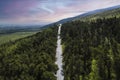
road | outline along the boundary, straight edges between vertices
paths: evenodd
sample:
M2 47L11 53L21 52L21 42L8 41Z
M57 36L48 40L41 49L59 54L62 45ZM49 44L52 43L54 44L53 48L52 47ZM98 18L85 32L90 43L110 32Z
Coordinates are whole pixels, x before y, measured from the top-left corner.
M63 71L62 64L62 58L63 60L62 53L62 49L61 40L61 36L60 38L62 24L60 24L58 30L57 42L56 55L56 59L57 59L55 63L58 65L58 70L56 75L57 79L58 80L64 80L64 76L62 74L62 69Z

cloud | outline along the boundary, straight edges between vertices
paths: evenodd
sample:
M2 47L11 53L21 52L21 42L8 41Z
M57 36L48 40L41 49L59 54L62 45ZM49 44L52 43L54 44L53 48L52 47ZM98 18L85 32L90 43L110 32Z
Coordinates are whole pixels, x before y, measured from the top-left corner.
M92 10L103 8L109 7L117 5L120 5L120 0L1 0L0 5L0 22L9 23L7 22L16 23L33 23L31 22L36 23L36 22L39 23L54 22L64 18L75 16Z
M42 9L52 14L54 13L54 11L46 6L47 5L42 5L41 8Z

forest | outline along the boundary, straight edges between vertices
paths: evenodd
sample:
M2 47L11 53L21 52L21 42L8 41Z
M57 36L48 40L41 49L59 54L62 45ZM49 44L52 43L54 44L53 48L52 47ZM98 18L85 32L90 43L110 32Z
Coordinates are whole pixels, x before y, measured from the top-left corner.
M69 22L62 24L61 33L62 42L63 54L63 71L64 80L120 80L120 30L120 18L118 17L113 17L111 18L105 18L88 21L83 21L77 20L70 22ZM0 80L55 80L57 79L55 75L59 67L55 64L56 58L57 36L58 26L54 25L37 33L33 35L13 41L8 42L1 45L0 46Z
M51 27L49 28L44 30L32 36L27 36L29 37L24 38L14 41L13 41L0 45L0 80L56 80L55 74L57 70L58 69L56 64L55 63L56 46L57 36L57 27Z
M76 21L70 22L63 24L62 28L62 32L61 34L62 38L63 52L63 70L64 80L120 80L120 30L120 18L114 17L106 19L108 18L99 19L88 22L80 21Z

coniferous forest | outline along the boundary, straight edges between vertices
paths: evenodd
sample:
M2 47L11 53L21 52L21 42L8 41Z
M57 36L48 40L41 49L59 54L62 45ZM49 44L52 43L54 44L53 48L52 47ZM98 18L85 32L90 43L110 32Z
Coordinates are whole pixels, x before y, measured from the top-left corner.
M89 22L85 22L79 21L70 22L63 24L62 29L62 35L63 53L63 64L64 62L63 69L64 69L63 71L65 78L64 80L120 80L120 18L112 17L114 18L104 19L98 19L94 21Z
M57 28L57 27L53 27L49 28L32 36L27 37L19 40L14 41L16 42L11 42L4 44L0 46L0 80L56 80L55 74L57 70L58 69L56 64L55 63L56 44Z

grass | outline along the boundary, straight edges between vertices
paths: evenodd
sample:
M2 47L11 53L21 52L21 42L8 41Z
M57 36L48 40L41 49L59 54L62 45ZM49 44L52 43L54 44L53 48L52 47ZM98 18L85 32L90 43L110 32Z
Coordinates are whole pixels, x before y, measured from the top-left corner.
M1 34L0 37L0 45L7 42L16 40L22 38L35 34L37 32L15 32L17 33L5 34Z

